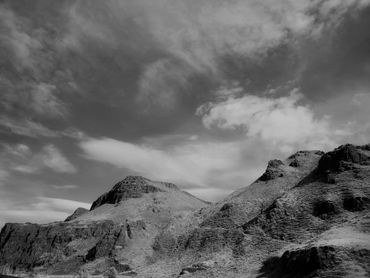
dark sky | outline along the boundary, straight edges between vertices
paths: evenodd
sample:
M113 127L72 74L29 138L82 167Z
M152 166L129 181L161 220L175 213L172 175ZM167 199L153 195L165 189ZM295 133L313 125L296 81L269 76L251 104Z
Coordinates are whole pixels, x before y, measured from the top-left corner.
M10 221L44 222L63 219L78 206L87 206L98 196L127 175L142 175L152 179L175 182L186 191L208 200L218 200L239 187L248 185L262 173L268 160L275 158L283 159L299 149L317 149L328 150L347 142L362 144L370 142L370 0L104 0L16 0L1 0L0 8L0 224Z

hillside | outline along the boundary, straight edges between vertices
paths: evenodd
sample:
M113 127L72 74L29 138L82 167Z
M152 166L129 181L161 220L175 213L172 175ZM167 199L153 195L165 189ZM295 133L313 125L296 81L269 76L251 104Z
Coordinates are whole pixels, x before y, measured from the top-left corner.
M64 222L57 222L46 225L28 224L7 224L0 233L0 266L16 273L33 269L37 272L54 274L73 273L82 268L91 273L103 273L113 265L119 273L141 277L260 277L272 278L315 277L370 277L370 145L361 146L343 145L328 153L317 151L299 151L283 161L273 160L268 163L265 173L249 186L240 189L216 204L208 204L180 190L171 183L156 182L140 177L127 177L97 199L88 212L80 208Z
M177 270L181 277L267 277L271 278L290 277L370 277L369 263L370 221L369 215L370 203L370 145L364 146L345 145L325 154L318 151L301 151L291 156L285 161L274 160L269 162L266 172L256 181L248 187L240 189L220 202L202 210L196 218L197 227L192 221L193 227L180 235L173 236L170 232L164 232L158 237L158 241L173 241L172 245L159 245L159 256L170 253L180 254L183 268ZM154 265L150 271L155 272L156 268ZM151 277L148 271L145 277Z
M180 191L175 184L151 181L142 177L128 176L116 185L108 192L99 197L93 204L90 211L83 211L79 209L64 222L58 222L45 225L31 224L6 224L0 233L0 264L5 269L10 269L15 272L24 272L35 268L40 272L44 272L52 274L67 274L77 272L82 265L93 272L99 273L113 265L117 270L126 271L146 263L146 259L152 255L152 242L157 233L172 221L179 221L191 212L207 205L208 204L187 193Z

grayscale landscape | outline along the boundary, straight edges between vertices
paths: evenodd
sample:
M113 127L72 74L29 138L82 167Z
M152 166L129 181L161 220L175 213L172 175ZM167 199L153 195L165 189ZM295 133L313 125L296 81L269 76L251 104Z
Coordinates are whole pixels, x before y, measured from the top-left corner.
M143 277L325 277L370 277L370 145L359 146L343 145L328 153L317 151L299 151L284 161L271 160L262 176L250 185L233 193L220 202L210 204L182 191L175 184L148 180L140 176L128 176L94 201L90 210L79 208L63 222L56 222L48 224L6 224L0 233L0 261L3 272L24 273L31 270L41 274L60 275L88 273L97 275L104 274L113 267L122 277L138 276Z
M0 0L0 278L121 278L367 278L370 274L370 0L53 0Z

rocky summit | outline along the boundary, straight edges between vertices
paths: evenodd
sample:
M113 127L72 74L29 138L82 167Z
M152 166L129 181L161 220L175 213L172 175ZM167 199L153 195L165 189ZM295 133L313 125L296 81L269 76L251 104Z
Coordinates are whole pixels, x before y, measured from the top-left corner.
M109 191L93 202L90 210L78 209L64 221L45 225L33 224L5 224L0 235L0 266L3 273L15 275L29 273L56 275L82 273L107 275L113 268L118 277L264 277L268 278L321 277L370 277L370 145L358 146L347 144L326 153L319 151L300 151L283 160L273 160L269 162L265 171L254 183L235 192L218 203L210 204L180 190L175 184L153 181L139 176L130 176L119 182Z

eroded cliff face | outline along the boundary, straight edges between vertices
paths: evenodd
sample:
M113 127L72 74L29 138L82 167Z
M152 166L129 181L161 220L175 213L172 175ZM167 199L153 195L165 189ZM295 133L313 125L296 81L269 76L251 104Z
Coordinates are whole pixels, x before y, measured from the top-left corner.
M95 222L85 225L62 223L57 223L48 225L28 224L6 224L3 228L0 235L0 261L14 271L28 271L34 268L38 268L43 271L53 267L52 273L71 273L87 262L100 258L111 256L115 246L125 246L128 240L135 231L131 230L129 224L118 224L108 220L108 221Z

